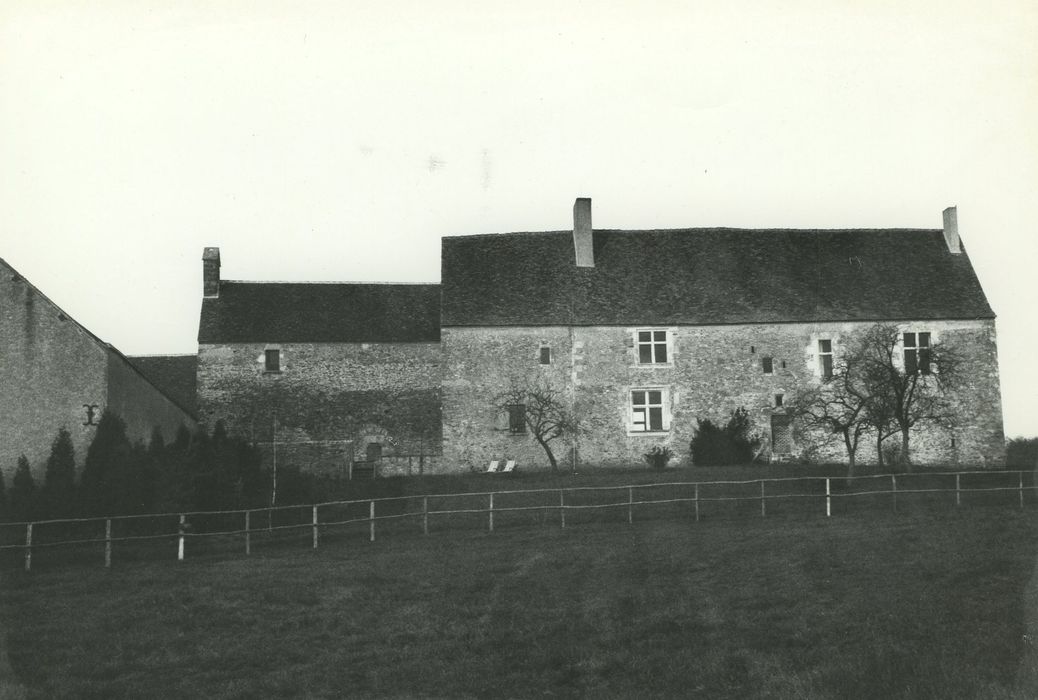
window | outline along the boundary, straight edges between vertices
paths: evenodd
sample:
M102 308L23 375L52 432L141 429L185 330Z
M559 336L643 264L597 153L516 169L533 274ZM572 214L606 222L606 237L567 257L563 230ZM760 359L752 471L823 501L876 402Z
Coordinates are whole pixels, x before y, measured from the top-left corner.
M823 379L831 379L833 372L833 364L832 341L829 339L820 339L818 342L818 354L820 374Z
M636 389L631 391L631 432L661 432L669 429L665 422L664 401L665 393L664 389Z
M551 364L551 348L543 344L540 348L539 360L540 364L545 365Z
M773 359L770 357L762 357L762 368L764 374L773 374Z
M521 434L526 432L525 408L525 404L511 404L507 406L509 422L509 432L513 434Z
M265 371L270 372L280 372L280 349L265 349Z
M904 363L906 374L931 374L931 357L930 336L929 332L910 333L906 332L903 336L904 354Z
M784 404L784 395L780 393L774 395L775 407L782 407Z
M666 330L642 330L637 332L638 364L668 364L668 334Z

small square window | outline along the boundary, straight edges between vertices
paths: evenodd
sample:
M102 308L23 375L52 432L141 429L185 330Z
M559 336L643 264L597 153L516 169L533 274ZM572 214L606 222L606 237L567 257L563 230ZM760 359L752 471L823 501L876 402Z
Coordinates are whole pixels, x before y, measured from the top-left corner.
M762 368L764 374L773 374L773 359L770 357L762 357Z
M552 360L551 355L551 348L547 346L540 346L539 360L540 364L545 365L551 364Z
M664 330L645 330L637 332L637 347L639 364L667 364L669 355L668 340L668 332Z
M775 403L775 407L782 407L784 404L784 394L775 394L774 399Z
M270 372L280 372L280 349L267 349L265 352L265 371Z

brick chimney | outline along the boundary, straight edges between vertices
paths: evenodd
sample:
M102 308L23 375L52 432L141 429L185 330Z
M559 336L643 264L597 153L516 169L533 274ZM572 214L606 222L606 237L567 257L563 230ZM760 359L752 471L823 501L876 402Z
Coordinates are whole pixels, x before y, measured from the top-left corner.
M220 252L218 247L205 247L203 254L203 297L219 297L220 275Z
M943 232L946 243L950 253L957 254L961 254L961 246L957 221L957 210L955 206L944 209L943 214Z
M594 267L593 235L590 198L577 198L574 205L574 219L573 236L576 266L581 267Z

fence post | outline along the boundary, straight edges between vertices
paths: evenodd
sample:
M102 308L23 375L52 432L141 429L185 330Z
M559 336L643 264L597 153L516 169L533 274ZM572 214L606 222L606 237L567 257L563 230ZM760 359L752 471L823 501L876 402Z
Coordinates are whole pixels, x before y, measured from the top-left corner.
M313 540L313 549L316 550L318 549L318 507L315 503L312 512Z
M897 497L896 476L892 474L891 476L892 486L892 493L893 509L896 514L897 510Z
M1023 479L1023 471L1018 472L1019 478L1019 498L1020 508L1023 509L1024 505Z
M761 500L761 518L766 517L765 504L765 484L764 479L760 480Z
M369 506L370 534L370 541L373 542L375 541L375 501L372 499Z
M565 521L565 517L564 490L559 489L559 493L560 507L560 511L561 527L564 529L566 525Z
M247 556L251 554L251 544L250 521L250 511L246 510L245 513L245 552Z
M956 472L956 505L961 507L961 500L960 479L960 474Z
M178 561L183 561L185 552L185 515L181 514L179 517L178 540Z
M112 549L111 530L111 518L106 519L105 542L105 568L111 568L111 553Z
M494 494L490 492L489 497L489 507L488 516L489 532L493 532L494 528Z
M629 524L633 524L633 487L628 487L628 520Z
M830 478L826 478L825 482L826 484L826 516L831 518L831 499Z
M423 496L423 534L428 536L429 530L428 525L429 521L428 500L428 496Z
M29 522L26 527L25 552L25 558L24 567L26 572L31 571L32 545L32 535L33 523Z

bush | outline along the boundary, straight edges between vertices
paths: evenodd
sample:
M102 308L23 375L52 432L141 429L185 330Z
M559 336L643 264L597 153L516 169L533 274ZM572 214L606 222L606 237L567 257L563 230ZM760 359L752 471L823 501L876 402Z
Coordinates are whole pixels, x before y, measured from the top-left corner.
M751 463L761 440L750 434L752 426L746 408L739 408L733 412L726 425L722 429L708 419L697 419L697 431L689 446L693 464L698 466L711 465L724 466Z
M1038 438L1018 438L1009 440L1007 447L1006 464L1008 467L1033 468L1038 464Z
M672 450L666 446L655 446L648 452L643 455L643 458L650 467L657 470L663 470L673 456Z

